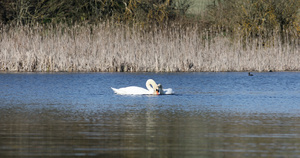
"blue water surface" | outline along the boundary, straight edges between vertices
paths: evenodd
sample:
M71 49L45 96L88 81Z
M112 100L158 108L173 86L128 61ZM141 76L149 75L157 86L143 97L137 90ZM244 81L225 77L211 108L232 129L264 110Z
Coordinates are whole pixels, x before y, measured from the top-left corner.
M206 157L239 157L243 156L262 157L296 157L300 152L300 126L299 122L300 106L300 72L271 72L253 73L255 76L248 76L248 72L198 72L196 73L0 73L0 156L44 156L65 157L69 156L98 157ZM113 93L111 87L118 88L133 86L145 87L146 80L151 78L162 84L164 88L171 88L175 91L175 95L118 95ZM36 146L40 146L40 150L35 150Z

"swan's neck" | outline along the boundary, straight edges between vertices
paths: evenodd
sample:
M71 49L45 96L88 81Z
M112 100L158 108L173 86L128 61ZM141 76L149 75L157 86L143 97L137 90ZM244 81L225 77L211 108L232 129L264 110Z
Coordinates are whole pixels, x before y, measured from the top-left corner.
M148 81L147 79L146 86L147 88L151 93L156 94L157 94L156 89L157 91L158 87L156 83L153 79L149 79Z

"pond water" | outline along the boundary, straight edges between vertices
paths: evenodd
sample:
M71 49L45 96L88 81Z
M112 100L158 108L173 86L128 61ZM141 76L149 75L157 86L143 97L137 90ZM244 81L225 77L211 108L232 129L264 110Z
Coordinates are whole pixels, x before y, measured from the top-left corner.
M0 73L0 157L123 157L171 157L175 158L192 157L300 157L300 72L282 72L254 73L254 76L248 76L248 72L227 72L225 73ZM135 96L117 95L112 92L111 87L118 88L129 86L136 86L145 87L145 83L150 77L165 88L171 88L175 91L174 95L149 96L145 95Z

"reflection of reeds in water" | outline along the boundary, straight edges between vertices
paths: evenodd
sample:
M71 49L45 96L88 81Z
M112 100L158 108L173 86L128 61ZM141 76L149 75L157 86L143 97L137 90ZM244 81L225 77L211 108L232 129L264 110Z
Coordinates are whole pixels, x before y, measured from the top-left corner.
M204 33L200 33L197 27L188 28L184 31L179 28L166 31L151 31L149 32L141 31L137 28L119 27L103 23L102 25L94 26L77 26L70 28L58 26L52 28L44 29L40 26L28 27L28 26L12 28L5 27L1 30L0 43L0 70L5 71L94 71L98 72L129 71L161 71L165 72L184 71L264 71L273 70L277 71L294 70L300 70L299 38L295 38L287 42L283 43L279 35L275 33L274 38L262 46L260 39L253 42L248 42L245 46L242 41L234 42L221 35L211 38L211 31Z

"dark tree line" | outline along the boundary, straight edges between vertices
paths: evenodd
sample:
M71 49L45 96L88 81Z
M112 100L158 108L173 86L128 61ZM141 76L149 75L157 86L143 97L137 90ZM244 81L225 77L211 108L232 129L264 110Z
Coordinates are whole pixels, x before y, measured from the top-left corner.
M174 18L178 12L178 7L176 7L172 0L147 0L142 1L138 0L2 0L0 3L0 22L5 24L12 23L18 24L43 23L58 23L63 22L71 24L75 22L96 22L110 18L121 21L156 22L162 22L166 20Z
M139 24L143 26L155 24L164 24L171 21L176 22L180 21L188 25L196 23L199 26L209 28L226 28L227 33L241 33L245 36L259 36L263 38L270 38L275 31L283 32L286 30L290 30L292 36L296 37L300 35L300 0L211 0L211 4L206 7L205 11L205 15L200 18L191 19L196 16L187 16L187 11L192 4L193 0L0 0L0 24L10 24L15 25L34 24L38 23L45 24L53 24L64 23L69 25L81 23L90 23L95 24L102 21L111 20L128 24Z

